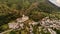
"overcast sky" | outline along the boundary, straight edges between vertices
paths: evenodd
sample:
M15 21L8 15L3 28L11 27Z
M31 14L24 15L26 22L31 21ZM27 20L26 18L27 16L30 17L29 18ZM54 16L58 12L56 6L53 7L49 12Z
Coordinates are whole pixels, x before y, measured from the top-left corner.
M54 4L58 6L59 8L60 6L60 0L48 0L50 1Z

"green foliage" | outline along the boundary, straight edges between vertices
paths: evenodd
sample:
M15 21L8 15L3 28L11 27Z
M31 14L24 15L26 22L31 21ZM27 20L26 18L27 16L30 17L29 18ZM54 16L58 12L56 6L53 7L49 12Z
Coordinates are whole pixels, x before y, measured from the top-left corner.
M10 34L16 34L16 32L15 31L11 31Z
M8 26L8 24L3 24L5 25L0 26L0 32L4 31L8 29L9 29Z
M32 8L31 5L33 5L36 2L36 0L4 0L4 1L3 0L0 0L0 25L4 24L4 23L8 23L9 21L16 19L18 17L22 15L18 15L23 12L24 15L26 13L26 15L28 15L31 19L33 19L34 21L38 21L41 20L43 17L49 16L49 14L52 14L52 15L50 15L50 17L54 17L55 14L55 17L60 18L60 13L58 14L58 13L54 13L55 11L60 11L55 9L53 6L50 6L51 5L42 0L40 1L40 0L37 0L40 3L37 5L37 7L35 7L33 6ZM21 11L21 10L23 10ZM30 7L31 7L31 8ZM34 8L33 8L34 7ZM29 8L30 8L30 9ZM33 9L32 9L33 8ZM28 9L29 9L29 10ZM27 11L28 10L28 11ZM3 18L4 18L4 19Z
M48 3L47 4L45 0L0 0L0 23L1 27L0 28L0 32L6 30L7 27L9 27L4 24L10 23L9 22L14 20L19 17L21 17L22 14L28 15L30 18L31 19L35 21L38 21L47 16L60 19L60 12L57 11L60 11L60 10L59 10L55 8L53 7L55 6L53 6ZM33 5L37 2L39 3L37 5ZM13 33L15 32L11 32L11 34ZM44 31L43 33L45 34ZM35 30L34 32L36 32ZM36 7L35 8L35 6L36 6ZM4 26L3 27L3 25L4 25ZM46 34L47 34L47 33L46 32Z
M55 30L57 34L60 34L60 30L54 29L54 32Z

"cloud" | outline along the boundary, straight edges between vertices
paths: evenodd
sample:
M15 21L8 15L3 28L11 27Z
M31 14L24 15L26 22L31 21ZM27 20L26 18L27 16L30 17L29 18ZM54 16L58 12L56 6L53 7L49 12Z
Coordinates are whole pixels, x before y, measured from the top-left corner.
M49 1L59 7L60 7L60 0L49 0Z

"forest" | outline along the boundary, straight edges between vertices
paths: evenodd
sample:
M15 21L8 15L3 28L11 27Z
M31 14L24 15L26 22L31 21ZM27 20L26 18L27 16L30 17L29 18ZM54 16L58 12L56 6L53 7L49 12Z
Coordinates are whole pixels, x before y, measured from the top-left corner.
M49 16L51 18L56 18L60 19L60 9L52 5L47 1L49 0L0 0L0 27L1 25L0 29L1 31L0 32L8 29L8 28L5 27L7 29L4 29L4 25L5 26L9 27L7 26L7 22L8 23L15 20L20 17L24 14L24 15L29 16L29 18L37 22L43 18L47 16Z
M42 20L42 18L51 14L54 14L50 17L54 17L53 15L55 15L57 18L60 18L59 16L60 12L59 13L60 10L59 10L55 8L51 5L48 4L47 1L41 0L0 0L0 25L7 23L10 21L15 19L19 17L23 14L27 15L34 20L40 20L40 17ZM36 17L37 14L38 17ZM34 14L34 18L33 16ZM4 18L4 19L3 20L3 18Z

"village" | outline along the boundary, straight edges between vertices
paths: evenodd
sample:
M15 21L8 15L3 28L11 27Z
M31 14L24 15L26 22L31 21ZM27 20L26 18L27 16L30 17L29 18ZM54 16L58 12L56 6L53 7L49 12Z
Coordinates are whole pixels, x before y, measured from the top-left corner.
M27 28L25 29L29 30L30 33L33 34L33 27L39 25L38 27L40 32L41 30L41 28L44 27L44 30L48 29L48 31L52 34L56 34L56 32L52 29L56 29L59 30L60 28L60 20L54 19L49 19L49 17L46 17L41 20L42 21L37 22L30 20L29 21L29 17L24 15L23 14L22 18L19 18L15 20L17 21L10 23L8 23L9 28L12 29L16 30L21 29ZM29 22L26 22L27 21ZM27 25L28 25L28 26L27 27ZM45 32L46 34L46 31Z
M58 34L53 29L57 29L57 30L60 30L60 20L57 19L51 19L48 17L43 18L41 21L38 22L35 22L35 21L31 20L29 18L28 16L22 15L22 17L21 18L17 18L16 20L10 23L8 23L9 29L12 29L1 33L0 34L3 34L9 31L12 31L12 30L23 30L26 29L30 34L35 34L33 33L33 27L36 27L40 33L41 34L41 28L46 34L49 30L50 34ZM38 27L36 27L37 25ZM42 28L43 28L43 29Z
M60 34L60 0L0 0L0 34Z

